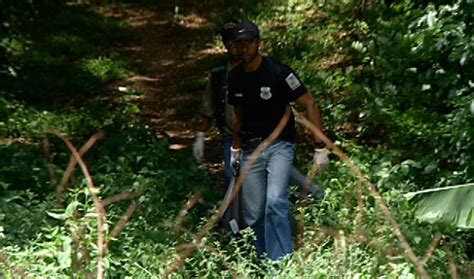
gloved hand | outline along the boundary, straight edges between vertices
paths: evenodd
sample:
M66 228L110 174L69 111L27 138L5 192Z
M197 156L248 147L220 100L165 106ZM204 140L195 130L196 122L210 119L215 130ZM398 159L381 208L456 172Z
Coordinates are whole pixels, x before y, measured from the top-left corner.
M193 145L193 152L194 156L198 162L201 162L203 160L204 154L205 137L205 133L203 132L198 132L196 138L196 139Z
M308 195L308 199L312 201L317 203L321 202L324 198L325 197L325 193L324 189L313 183L310 186L310 194Z
M241 157L241 148L235 149L232 146L230 149L231 153L230 164L232 168L234 175L237 175L238 171L239 172Z
M325 148L316 148L314 151L313 159L313 163L317 168L317 169L321 171L326 170L329 166L329 156L328 158L329 151Z

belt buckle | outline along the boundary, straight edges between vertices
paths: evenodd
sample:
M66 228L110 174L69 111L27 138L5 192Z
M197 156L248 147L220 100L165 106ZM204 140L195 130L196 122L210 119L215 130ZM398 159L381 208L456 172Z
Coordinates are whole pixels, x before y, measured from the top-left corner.
M253 143L258 143L259 144L263 141L261 137L256 137L254 138L253 138L249 141Z
M249 150L257 148L257 146L263 142L263 139L260 137L256 137L248 140L243 144L243 148Z

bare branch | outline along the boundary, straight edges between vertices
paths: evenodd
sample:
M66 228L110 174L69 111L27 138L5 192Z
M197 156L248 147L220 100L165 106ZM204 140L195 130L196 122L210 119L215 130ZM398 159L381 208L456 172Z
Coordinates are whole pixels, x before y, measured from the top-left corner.
M233 279L237 279L238 277L234 270L233 269L227 262L220 251L213 247L201 243L201 247L202 247L210 252L214 253L216 255L221 259L221 263L232 273L232 277Z
M199 193L194 194L186 203L185 205L179 213L174 223L175 228L176 228L181 225L182 221L189 211L202 197L203 196L201 192L197 192Z
M212 246L206 245L200 242L195 242L197 243L188 243L177 246L177 250L183 250L185 251L191 249L195 249L201 247L216 255L220 258L222 263L232 274L232 278L238 278L235 272L231 266L230 266L222 255L222 253ZM175 227L175 228L186 233L196 240L197 239L195 235L190 231L179 225Z
M451 278L454 279L458 278L458 276L456 264L448 241L446 240L444 240L444 248L446 252L448 257L448 261L450 269Z
M365 210L365 198L363 185L361 184L362 180L358 180L357 184L358 202L357 224L357 231L359 235L363 235L364 233L363 225L365 222L365 215L366 217Z
M297 117L297 121L301 123L311 130L314 136L322 140L326 145L326 147L339 157L343 162L347 164L350 169L356 176L359 181L358 185L367 185L371 194L382 211L383 214L388 221L392 226L394 230L394 233L400 242L406 253L406 255L416 267L419 274L422 278L431 278L426 271L422 262L416 255L404 236L398 223L393 217L391 212L375 186L369 181L367 179L358 166L353 163L343 151L336 146L316 127L308 120L305 117L298 114Z
M72 155L77 162L80 166L83 173L85 177L92 197L95 205L97 214L98 238L97 246L98 246L97 274L97 278L102 279L105 277L105 266L104 259L106 251L106 240L105 236L106 232L106 213L104 208L98 195L99 191L96 187L90 174L87 166L82 159L80 154L74 146L66 137L62 135L58 132L53 130L49 130L48 132L53 134L60 138L65 143L72 153ZM95 141L94 139L96 135L98 135L101 133L98 133L91 137L91 138L88 142L92 146Z
M235 183L234 190L230 196L230 201L234 200L241 188L243 181L243 179L249 171L252 166L258 158L259 155L262 151L264 149L277 139L283 129L286 125L290 117L291 113L291 109L287 107L286 111L279 123L272 133L256 148L250 156L249 161L241 172L237 179ZM218 221L227 208L229 203L223 203L220 207L218 211L213 215L203 227L196 235L195 239L196 243L201 243L202 239ZM168 278L170 274L176 271L183 265L185 260L191 256L194 249L187 249L181 253L179 258L164 272L164 278Z
M423 265L427 265L426 264L430 258L431 258L432 254L439 244L441 239L442 239L442 235L439 233L437 233L432 240L431 244L422 260Z
M43 152L45 157L47 161L47 167L50 179L52 185L58 185L58 178L56 174L56 171L55 166L53 163L53 156L51 152L51 148L50 143L47 137L43 140Z
M11 270L12 274L13 272L15 277L16 276L20 278L29 278L25 267L22 266L17 263L12 262L10 263L2 250L0 248L0 266L5 267L6 267ZM3 279L4 277L3 271L1 274ZM1 273L2 269L0 269Z
M144 190L138 190L140 191L132 192L124 192L105 199L102 201L102 205L105 207L106 207L111 204L114 203L121 201L135 199L141 196L146 191Z
M135 200L132 200L132 201L125 213L124 213L111 232L109 236L109 239L115 239L123 230L127 222L128 222L139 205Z
M74 171L77 161L72 154L68 164L68 165L64 174L60 182L57 186L56 191L56 200L59 207L62 201L62 194L67 188L66 186L68 182ZM89 139L80 149L78 153L81 158L84 154L88 152L91 147L93 147L96 142L104 137L105 133L103 131L99 131L89 138ZM57 132L51 132L56 135L57 135Z

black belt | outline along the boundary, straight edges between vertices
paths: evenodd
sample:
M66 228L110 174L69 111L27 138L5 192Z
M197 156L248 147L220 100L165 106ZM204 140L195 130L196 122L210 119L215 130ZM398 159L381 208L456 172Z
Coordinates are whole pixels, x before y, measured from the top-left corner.
M264 140L264 138L260 137L256 137L252 138L243 140L242 145L242 149L245 150L252 150L258 147Z

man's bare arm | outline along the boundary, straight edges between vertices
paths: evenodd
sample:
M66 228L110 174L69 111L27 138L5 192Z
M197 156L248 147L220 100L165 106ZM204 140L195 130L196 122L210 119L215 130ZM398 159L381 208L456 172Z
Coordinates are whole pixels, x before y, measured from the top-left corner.
M296 103L306 109L308 120L319 129L322 131L323 130L321 113L318 107L318 106L312 97L309 93L305 93L305 94L299 97L296 101Z

